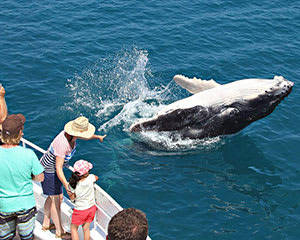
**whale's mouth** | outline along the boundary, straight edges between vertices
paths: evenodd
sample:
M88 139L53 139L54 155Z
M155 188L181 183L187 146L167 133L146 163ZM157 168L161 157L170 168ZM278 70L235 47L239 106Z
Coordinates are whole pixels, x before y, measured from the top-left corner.
M291 93L294 85L294 83L284 79L282 80L277 82L277 83L270 87L262 93L252 97L244 98L245 101L237 102L230 106L238 109L241 114L240 118L240 122L244 122L244 126L250 125L249 124L262 118L272 113L275 109L281 102L284 99Z

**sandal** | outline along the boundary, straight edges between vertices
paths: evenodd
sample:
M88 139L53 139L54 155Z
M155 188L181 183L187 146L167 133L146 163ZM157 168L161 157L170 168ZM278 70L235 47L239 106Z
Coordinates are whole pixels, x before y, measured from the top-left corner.
M52 223L47 227L43 226L42 225L42 229L43 231L52 230L56 229L55 225Z
M71 234L72 233L64 232L66 233L59 234L55 234L55 238L68 239L72 239Z

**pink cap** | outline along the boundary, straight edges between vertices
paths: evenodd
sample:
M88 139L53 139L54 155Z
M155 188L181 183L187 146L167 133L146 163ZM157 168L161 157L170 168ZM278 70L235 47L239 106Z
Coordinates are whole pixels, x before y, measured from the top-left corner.
M93 168L93 165L87 161L85 160L79 160L75 162L74 166L74 170L75 172L79 172L81 174L79 175L83 175L86 174L89 170Z

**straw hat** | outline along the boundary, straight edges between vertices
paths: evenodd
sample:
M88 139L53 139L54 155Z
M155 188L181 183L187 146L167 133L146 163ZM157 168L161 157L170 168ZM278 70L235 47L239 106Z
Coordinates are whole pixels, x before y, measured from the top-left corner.
M88 119L86 117L80 116L82 117L79 117L74 120L70 121L66 124L64 128L65 132L72 136L78 137L87 138L87 139L93 136L95 132L95 127L91 124L90 124Z

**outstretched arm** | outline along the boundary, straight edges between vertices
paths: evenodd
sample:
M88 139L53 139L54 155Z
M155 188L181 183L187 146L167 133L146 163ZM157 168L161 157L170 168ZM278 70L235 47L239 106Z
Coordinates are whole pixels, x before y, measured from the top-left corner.
M6 119L7 115L7 107L5 99L5 91L4 87L0 86L0 123L1 123Z
M101 136L103 135L94 135L90 138L93 139L99 139L102 143L103 141L106 136L106 135Z
M89 138L85 138L77 137L76 138L84 140L99 139L102 143L103 141L106 136L106 135L101 136L103 135L93 135L93 136Z

